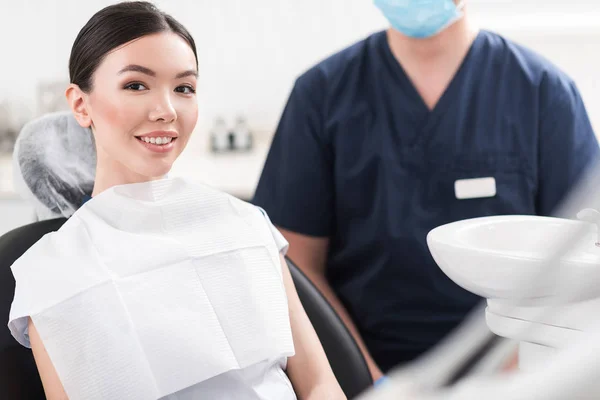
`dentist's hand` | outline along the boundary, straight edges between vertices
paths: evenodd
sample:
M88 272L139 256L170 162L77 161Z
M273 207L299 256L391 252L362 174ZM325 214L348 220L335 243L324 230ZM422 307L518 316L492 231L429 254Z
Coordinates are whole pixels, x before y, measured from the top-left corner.
M513 372L517 370L518 370L518 366L519 360L518 349L510 358L506 364L501 368L501 372Z
M387 380L388 382L388 377L384 375L382 376L374 382L374 387L376 388L381 385L386 383Z

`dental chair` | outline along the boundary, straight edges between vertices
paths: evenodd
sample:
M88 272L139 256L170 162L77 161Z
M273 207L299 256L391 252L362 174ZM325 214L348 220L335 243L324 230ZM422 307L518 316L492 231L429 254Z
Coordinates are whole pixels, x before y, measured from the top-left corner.
M7 322L16 284L9 267L28 249L46 234L58 230L92 191L95 171L95 149L90 131L80 128L70 113L58 113L46 116L27 125L22 130L16 145L13 158L15 185L19 194L35 206L37 221L13 230L0 237L0 313ZM371 376L366 363L355 341L335 311L311 282L290 259L286 259L302 303L321 341L334 373L347 397L352 399L372 385ZM19 345L13 338L6 326L0 330L0 399L11 400L39 400L45 398L37 368L31 351Z
M310 319L324 349L333 371L346 396L350 399L355 397L373 384L372 379L365 360L353 337L332 307L304 273L286 256L286 260L300 299L307 314Z
M39 240L45 234L59 229L67 218L60 218L36 222L13 230L0 237L0 311L5 322L4 327L0 331L0 398L8 400L34 400L45 399L44 393L37 369L31 350L22 347L12 336L6 325L15 290L15 282L10 267L25 251Z

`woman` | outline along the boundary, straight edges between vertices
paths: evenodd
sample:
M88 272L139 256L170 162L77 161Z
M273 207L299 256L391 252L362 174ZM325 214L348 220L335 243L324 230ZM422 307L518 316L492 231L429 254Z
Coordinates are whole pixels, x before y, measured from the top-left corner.
M60 230L43 238L12 266L17 284L9 326L16 339L26 346L31 346L48 399L107 398L132 399L164 398L173 399L295 399L344 399L317 337L301 305L283 257L288 245L259 209L216 191L165 177L189 140L198 116L195 92L198 62L194 40L182 25L147 2L126 2L109 6L95 14L79 33L72 48L69 66L71 81L65 94L78 124L93 131L97 152L97 166L92 199L82 206Z

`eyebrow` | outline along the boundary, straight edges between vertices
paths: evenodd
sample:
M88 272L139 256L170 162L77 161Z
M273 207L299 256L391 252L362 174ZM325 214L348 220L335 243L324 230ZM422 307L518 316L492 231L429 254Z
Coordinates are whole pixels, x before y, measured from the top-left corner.
M119 75L129 71L138 72L148 75L152 77L156 77L156 72L146 67L134 64L131 64L126 66L118 72ZM188 76L192 76L196 77L198 76L198 72L194 70L188 70L183 72L179 73L175 76L175 79L180 79Z
M194 70L187 70L176 75L175 78L178 79L190 76L198 77L198 72Z

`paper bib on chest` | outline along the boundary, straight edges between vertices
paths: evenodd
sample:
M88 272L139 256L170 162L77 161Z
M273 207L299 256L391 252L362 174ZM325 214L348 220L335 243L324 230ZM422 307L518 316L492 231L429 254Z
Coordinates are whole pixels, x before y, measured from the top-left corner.
M158 399L223 373L294 354L286 296L282 278L279 252L270 223L260 209L207 187L190 184L182 179L167 179L159 181L115 187L93 198L74 214L59 231L45 236L12 266L17 286L8 327L23 345L30 345L24 330L30 315L70 399Z

